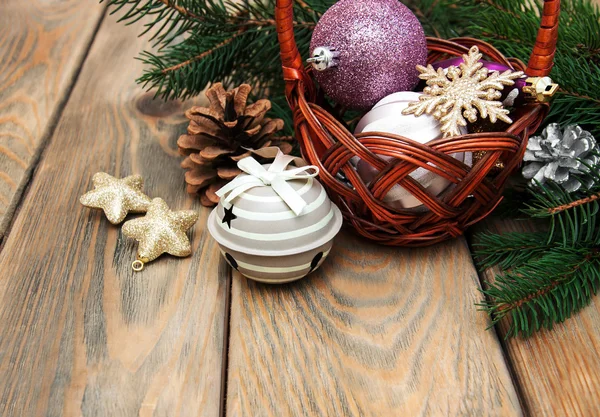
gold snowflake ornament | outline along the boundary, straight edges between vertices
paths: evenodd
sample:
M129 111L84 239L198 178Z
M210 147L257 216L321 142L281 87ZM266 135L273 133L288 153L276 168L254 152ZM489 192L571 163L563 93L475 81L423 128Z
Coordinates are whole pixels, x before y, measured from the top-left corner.
M514 80L522 77L524 73L507 70L502 73L495 71L489 71L480 61L482 56L477 47L473 46L467 55L463 55L463 62L458 67L450 66L446 71L442 68L434 69L431 65L417 67L420 73L420 77L428 84L418 102L413 102L404 110L402 114L413 114L418 117L424 113L431 114L442 123L441 130L445 137L460 135L460 126L467 126L467 121L473 123L477 121L478 115L482 118L488 118L493 124L499 119L507 123L513 123L508 116L509 112L500 101L504 87L514 85Z

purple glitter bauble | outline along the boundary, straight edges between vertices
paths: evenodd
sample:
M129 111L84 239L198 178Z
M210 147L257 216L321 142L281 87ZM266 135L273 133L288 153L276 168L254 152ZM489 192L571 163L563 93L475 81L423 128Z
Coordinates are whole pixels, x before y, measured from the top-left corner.
M311 53L318 47L334 48L339 54L337 66L321 71L314 71L314 76L326 93L338 103L347 107L361 109L370 108L384 97L395 92L412 90L418 82L417 65L425 65L427 56L426 40L423 29L415 15L404 5L397 0L341 0L324 13L314 30L310 47Z

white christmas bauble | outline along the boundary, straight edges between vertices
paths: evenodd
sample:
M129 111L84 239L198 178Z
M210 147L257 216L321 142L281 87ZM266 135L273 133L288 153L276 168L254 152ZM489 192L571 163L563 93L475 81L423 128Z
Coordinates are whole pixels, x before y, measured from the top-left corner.
M410 92L398 92L385 97L372 108L359 122L355 130L355 134L370 132L380 132L396 134L424 144L433 140L441 138L443 134L440 129L440 123L433 117L427 114L417 117L413 115L403 115L402 112L410 102L418 101L422 93ZM439 195L447 189L452 183L448 180L424 168L418 168L409 175L416 180L433 195ZM384 202L395 208L412 208L422 205L421 201L399 185L395 185L384 198ZM375 178L379 171L363 160L359 160L356 165L357 172L367 184ZM453 157L469 166L472 164L472 153L454 153ZM384 159L392 160L395 158L384 156L380 156ZM462 127L462 134L467 134L466 129Z

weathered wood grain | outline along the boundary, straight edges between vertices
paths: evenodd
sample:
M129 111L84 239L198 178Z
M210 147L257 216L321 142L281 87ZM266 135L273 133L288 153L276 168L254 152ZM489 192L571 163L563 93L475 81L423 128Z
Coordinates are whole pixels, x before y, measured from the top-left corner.
M98 2L74 0L27 1L17 0L3 0L0 5L0 241L5 232L24 187L37 160L43 144L53 128L75 76L81 65L104 9Z
M520 388L525 406L531 416L600 416L600 400L597 395L600 391L600 299L596 296L590 305L575 316L556 326L550 331L544 330L527 339L517 338L503 340L503 344L508 360L514 370L516 382ZM535 230L535 226L528 222L509 220L491 219L477 229L487 230L500 233ZM504 338L508 329L508 322L501 322L496 326L500 337ZM498 269L490 269L482 272L482 277L488 281L492 281Z
M310 277L295 284L275 287L254 283L234 273L231 310L227 416L342 416L346 417L391 416L499 416L521 415L522 411L495 333L485 330L489 323L485 315L473 305L480 300L478 278L464 240L458 240L424 249L412 250L377 246L344 232L337 239L332 254L322 267Z
M225 302L229 271L205 228L208 210L203 209L191 233L193 256L185 259L162 257L147 266L141 274L131 270L137 245L123 236L119 228L111 225L100 212L80 206L78 197L91 187L92 174L101 170L119 176L137 173L145 177L148 196L164 198L173 209L200 209L198 202L187 196L174 140L185 127L182 103L154 101L133 82L142 70L142 64L132 58L149 45L136 37L139 27L126 27L108 16L101 26L60 121L38 167L0 255L0 411L2 417L75 416L215 416L219 415ZM85 1L85 7L95 7L95 2Z

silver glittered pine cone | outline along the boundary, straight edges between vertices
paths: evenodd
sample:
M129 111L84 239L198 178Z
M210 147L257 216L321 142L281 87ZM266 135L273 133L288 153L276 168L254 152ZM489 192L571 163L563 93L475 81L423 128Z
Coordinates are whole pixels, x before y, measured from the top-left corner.
M563 132L558 124L554 123L549 125L543 130L542 135L530 138L527 147L523 161L528 162L523 169L523 175L526 179L530 179L534 185L538 182L542 184L547 181L551 181L561 185L566 192L574 192L582 187L589 188L594 185L594 180L588 176L578 179L570 174L579 174L589 171L588 166L596 166L600 161L597 143L591 133L576 125L567 126Z

